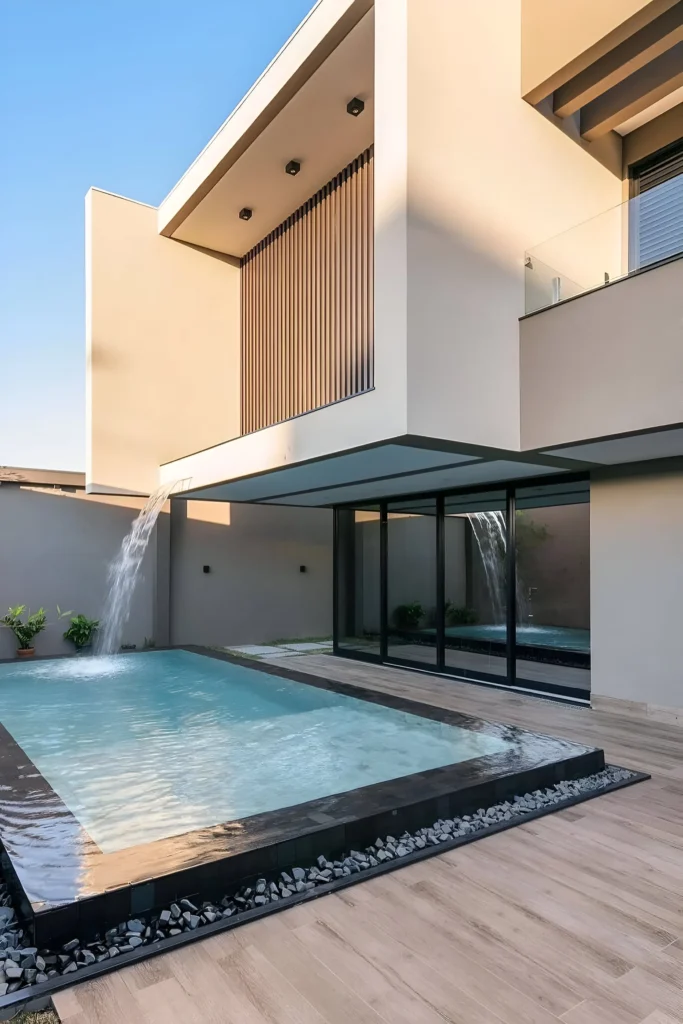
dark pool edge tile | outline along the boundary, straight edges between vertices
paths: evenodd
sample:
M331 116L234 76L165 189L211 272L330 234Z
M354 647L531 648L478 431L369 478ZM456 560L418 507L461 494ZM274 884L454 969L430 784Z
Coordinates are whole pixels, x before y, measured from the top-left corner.
M30 916L36 945L48 947L78 934L87 935L86 912L103 927L110 927L122 920L187 897L194 900L198 893L208 894L222 886L233 887L250 878L285 869L336 850L366 847L378 835L413 830L439 818L472 813L476 808L490 806L518 794L543 789L559 781L583 778L603 770L605 764L603 750L568 744L575 747L539 764L518 764L515 769L482 776L478 772L479 759L461 763L477 769L476 778L462 777L459 763L347 792L312 803L329 809L325 821L308 819L305 826L300 818L284 832L278 822L295 812L298 817L310 804L301 804L263 815L278 825L270 835L255 837L247 848L152 876L153 897L147 906L134 902L141 883L127 883ZM379 803L367 799L372 790L382 795ZM336 799L344 803L344 807L334 807Z
M148 959L268 916L333 893L364 881L450 851L588 801L651 779L650 774L623 768L633 773L630 778L612 783L602 789L578 794L553 805L536 810L522 816L487 827L485 830L422 849L409 854L319 886L314 889L199 928L120 955L112 959L83 968L65 977L61 976L39 985L0 997L0 1019L5 1019L4 1010L49 999L52 995L78 984L95 979L125 966L131 966ZM622 767L609 763L609 767L617 769Z

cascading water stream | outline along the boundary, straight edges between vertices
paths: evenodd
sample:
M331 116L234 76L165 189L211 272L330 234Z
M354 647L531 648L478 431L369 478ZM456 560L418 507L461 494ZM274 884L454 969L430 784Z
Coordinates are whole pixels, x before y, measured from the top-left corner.
M153 530L163 506L176 486L176 482L162 486L152 493L133 523L129 532L122 542L119 553L109 567L108 576L110 588L102 615L102 626L96 642L96 654L101 655L110 655L118 652L121 644L123 629L130 615L132 598L138 581L141 565Z
M467 513L477 545L484 570L493 619L494 623L503 623L505 619L504 611L505 605L505 558L506 544L504 514L499 511Z
M506 595L506 563L507 537L504 513L499 510L467 513L477 545L484 571L493 620L497 624L505 623ZM527 604L522 583L518 573L516 599L518 623L526 623L529 617Z

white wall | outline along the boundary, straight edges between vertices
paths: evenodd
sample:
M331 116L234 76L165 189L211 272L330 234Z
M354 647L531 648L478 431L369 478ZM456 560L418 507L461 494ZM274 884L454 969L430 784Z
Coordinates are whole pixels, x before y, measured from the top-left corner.
M591 594L592 694L683 709L683 468L670 470L591 480Z
M332 512L328 510L259 506L243 504L177 500L172 503L171 540L171 637L174 644L226 645L265 642L280 638L330 636L332 632ZM203 565L211 566L208 574L203 573ZM306 565L306 573L300 573L300 565Z
M683 369L682 322L683 260L674 260L604 289L528 317L520 325L521 401L521 439L523 448L537 448L683 422Z
M0 489L0 612L3 616L10 605L25 604L34 612L41 606L47 611L49 626L35 639L36 654L43 655L73 653L73 646L61 639L69 621L57 621L57 607L97 619L101 615L107 590L107 570L141 505L140 499L85 495L83 491L63 492L50 489L35 489L3 484ZM131 617L124 631L123 642L142 645L145 638L154 635L154 602L156 553L153 541L143 564L142 578L134 598ZM0 658L12 657L17 647L13 634L7 629L0 628Z
M408 4L407 35L407 212L408 432L481 445L515 449L519 447L519 338L517 318L524 314L524 254L527 249L621 202L621 155L615 152L614 167L609 171L589 151L521 99L521 0L400 0ZM381 26L380 7L392 7L396 0L377 0L377 33ZM380 111L377 107L377 165L380 160ZM385 73L378 58L377 75Z

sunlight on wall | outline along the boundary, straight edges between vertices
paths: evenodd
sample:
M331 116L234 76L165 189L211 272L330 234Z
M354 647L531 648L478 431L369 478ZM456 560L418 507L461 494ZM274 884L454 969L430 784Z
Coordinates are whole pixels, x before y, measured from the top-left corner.
M228 502L214 501L188 500L186 504L187 506L187 519L197 520L218 525L230 526L231 522L231 504Z

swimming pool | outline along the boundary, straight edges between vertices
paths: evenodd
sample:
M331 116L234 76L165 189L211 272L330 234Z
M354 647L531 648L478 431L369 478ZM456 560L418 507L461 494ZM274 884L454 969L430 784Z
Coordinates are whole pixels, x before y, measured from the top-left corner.
M109 659L77 658L0 663L0 834L4 869L33 928L35 945L44 946L88 934L185 897L202 900L243 880L340 852L367 847L378 836L396 834L567 779L588 775L605 767L602 751L366 688L270 665L253 663L201 648L122 654Z
M181 650L102 658L85 658L0 666L0 720L101 850L108 853L446 765L504 751L509 744L504 739L433 721L377 704Z

